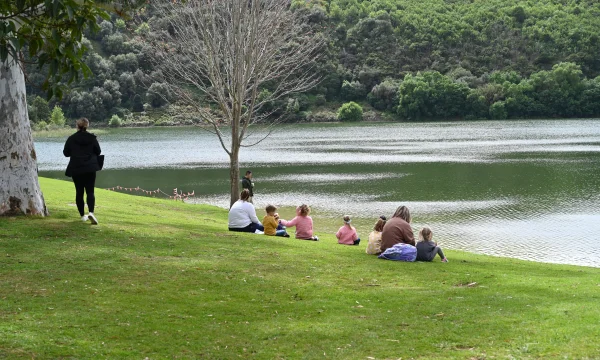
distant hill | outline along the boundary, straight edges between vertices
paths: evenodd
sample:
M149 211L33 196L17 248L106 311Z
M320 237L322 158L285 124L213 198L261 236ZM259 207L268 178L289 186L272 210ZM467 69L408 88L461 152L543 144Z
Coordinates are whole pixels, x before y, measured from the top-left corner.
M304 16L312 29L323 33L330 39L327 54L318 66L324 80L312 92L287 99L273 106L280 109L274 116L288 115L289 121L312 121L335 120L335 110L345 101L356 101L366 109L365 116L377 118L382 113L394 118L415 120L422 119L556 117L585 117L600 116L600 68L600 3L592 0L540 0L536 1L490 0L293 0L292 5L298 16ZM155 73L149 60L152 49L143 43L143 36L163 27L161 20L153 16L151 9L140 12L141 23L128 23L116 18L102 22L99 34L88 34L90 50L85 60L96 76L73 84L73 91L59 103L69 117L86 116L97 122L106 122L114 113L132 124L146 125L195 122L194 115L176 107L164 108L166 103L160 95L165 92L160 73ZM43 79L43 71L29 69L31 106L36 95L43 95L37 86Z

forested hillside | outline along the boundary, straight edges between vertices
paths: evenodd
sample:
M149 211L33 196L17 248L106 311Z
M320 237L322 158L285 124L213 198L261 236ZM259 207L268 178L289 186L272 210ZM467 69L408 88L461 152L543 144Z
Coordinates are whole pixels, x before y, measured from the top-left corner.
M443 119L486 119L600 116L600 3L593 0L370 0L294 0L292 5L298 16L306 17L310 30L321 32L329 38L326 54L320 61L319 67L323 80L313 91L273 104L269 110L278 109L273 116L285 115L288 121L336 121L336 112L343 103L354 101L364 110L345 117L346 111L340 113L340 120L356 120L362 117L416 120ZM142 9L134 21L128 22L116 18L101 21L100 33L87 35L85 62L95 75L71 84L71 91L58 103L68 117L87 116L93 121L118 125L125 123L143 125L195 122L194 114L176 105L176 99L170 98L160 72L154 71L150 58L153 50L144 39L165 27L161 19L154 17L151 9ZM49 109L41 97L45 96L40 86L44 78L44 69L28 69L30 113L33 122L48 121ZM170 104L161 95L166 94Z

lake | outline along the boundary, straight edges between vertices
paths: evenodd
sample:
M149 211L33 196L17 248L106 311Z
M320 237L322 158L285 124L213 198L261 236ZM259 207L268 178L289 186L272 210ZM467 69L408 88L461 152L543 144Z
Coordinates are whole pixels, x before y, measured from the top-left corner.
M340 227L342 215L351 214L364 242L379 215L391 216L397 206L406 204L412 212L415 233L425 224L432 227L435 239L445 248L538 261L600 267L600 120L536 120L524 121L288 125L281 125L264 141L253 147L243 148L241 154L242 172L249 168L254 172L256 213L262 218L264 205L271 203L280 206L282 215L289 218L295 206L305 202L312 207L316 234L333 233ZM105 189L119 186L154 190L158 188L170 194L175 188L198 195L191 201L228 207L228 158L214 135L200 128L112 129L99 139L106 158L105 169L98 175L97 186ZM65 180L64 171L68 160L62 156L63 139L37 139L36 145L40 175ZM258 127L247 141L251 143L261 139L268 129ZM102 198L98 198L98 212L101 217ZM367 244L360 244L361 252Z

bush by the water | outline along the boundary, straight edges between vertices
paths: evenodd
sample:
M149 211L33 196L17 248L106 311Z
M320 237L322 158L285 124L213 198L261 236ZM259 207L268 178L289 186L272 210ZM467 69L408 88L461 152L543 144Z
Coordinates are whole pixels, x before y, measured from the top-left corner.
M62 110L59 106L55 106L52 111L51 116L51 123L56 126L61 127L65 125L66 120Z
M110 120L109 122L109 126L114 127L120 127L122 124L122 119L117 115L113 115Z
M48 129L48 123L44 121L39 121L33 125L34 130L39 131L49 130Z
M344 122L348 122L361 121L363 117L363 111L362 107L358 104L354 102L349 102L342 105L339 109L337 115L338 120Z

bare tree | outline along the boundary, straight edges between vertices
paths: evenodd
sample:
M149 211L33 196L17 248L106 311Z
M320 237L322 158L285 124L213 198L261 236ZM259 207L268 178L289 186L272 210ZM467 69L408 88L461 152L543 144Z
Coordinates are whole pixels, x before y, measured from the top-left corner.
M250 144L246 143L249 125L259 123L268 124L273 122L268 111L261 111L265 105L294 93L303 92L315 86L319 80L313 66L324 44L324 38L318 34L313 34L303 19L291 10L289 0L190 0L184 2L153 0L154 11L166 22L163 30L149 38L156 50L155 63L162 71L165 80L173 89L178 102L193 107L209 130L216 135L230 159L231 205L239 198L239 154L242 147L255 145L267 136Z

